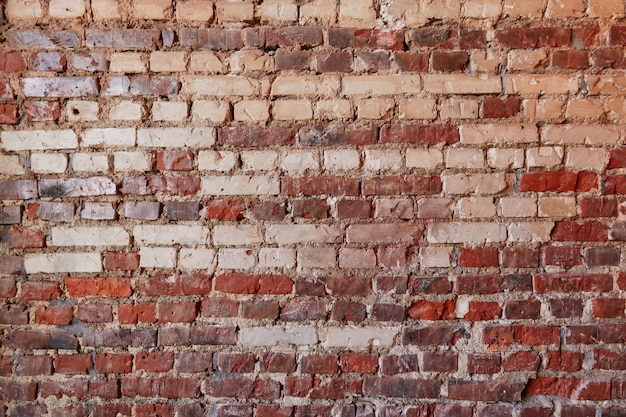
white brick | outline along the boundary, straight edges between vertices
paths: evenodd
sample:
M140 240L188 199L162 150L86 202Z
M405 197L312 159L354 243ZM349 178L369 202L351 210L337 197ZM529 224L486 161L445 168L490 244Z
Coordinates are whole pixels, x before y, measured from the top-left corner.
M80 273L96 273L102 271L102 267L101 254L97 252L75 253L55 252L57 253L39 254L24 254L24 269L27 274L46 273L69 273L73 272Z
M574 94L578 89L579 82L577 78L566 74L553 75L551 74L508 74L505 80L506 94L563 94L570 93Z
M222 97L239 96L251 96L259 94L259 81L253 78L243 76L225 75L216 75L214 76L184 76L182 92L185 94L197 94Z
M43 16L43 12L40 0L7 0L6 5L6 14L10 22L14 23L15 20L24 19L35 19Z
M528 167L553 167L561 164L563 160L564 151L562 147L539 147L535 148L530 148L526 150L526 162Z
M24 165L20 156L16 155L4 155L0 154L0 174L5 175L24 175L26 172Z
M188 114L188 106L186 102L173 102L157 101L153 103L152 110L152 119L155 121L181 121L187 118Z
M525 117L530 119L534 119L538 121L553 119L557 119L561 117L563 112L562 107L562 100L558 99L526 99L528 100L523 100L522 105Z
M376 13L373 2L372 0L344 0L339 3L339 15L338 17L339 25L345 27L361 27L370 28L375 26L376 22Z
M300 20L301 23L316 23L320 22L331 23L335 23L336 18L337 6L335 0L313 0L312 2L306 3L301 5L299 10Z
M64 18L73 18L82 16L85 12L85 0L50 0L49 6L48 13L51 17Z
M443 19L458 19L460 16L460 8L461 10L460 0L424 0L422 4L421 14L430 18Z
M66 103L66 114L68 121L95 121L99 120L99 106L98 102L93 101L71 100Z
M390 171L388 170L396 171L401 170L403 163L401 154L399 150L387 150L369 149L365 151L365 157L363 167L365 170L374 171Z
M360 249L362 248L342 248L339 252L338 262L340 268L375 268L377 260L374 249L368 248Z
M299 96L304 96L308 95L328 97L334 97L338 95L340 88L340 80L338 76L331 75L311 76L279 75L271 85L271 96L286 96L290 95Z
M88 129L83 132L81 140L81 146L86 147L135 147L135 141L136 133L134 128L99 128L97 129Z
M424 76L424 91L436 94L496 94L502 92L501 78L498 76L483 74L477 76L461 74L429 74Z
M80 217L84 219L97 220L111 220L115 219L117 214L115 208L114 203L106 202L83 202L80 212Z
M500 0L473 0L464 4L462 10L464 16L472 18L476 18L481 19L499 17L502 11L502 4Z
M215 132L213 128L205 127L199 127L197 128L153 128L139 129L137 133L137 145L147 147L179 147L201 148L210 147L215 144Z
M75 153L72 157L72 167L73 171L78 172L107 172L109 169L109 164L108 155L104 153Z
M271 103L267 100L244 100L234 104L234 118L236 121L255 122L268 120L270 116L269 108Z
M190 60L190 71L200 72L205 73L214 74L218 73L222 73L226 71L226 67L215 53L208 51L196 51L192 52Z
M272 115L275 120L308 120L313 118L313 109L310 101L306 100L277 100L273 102L272 109Z
M294 249L280 248L260 248L258 256L258 266L262 268L280 268L291 269L295 267L296 263L296 253Z
M341 230L339 226L307 224L299 224L295 225L271 225L267 227L266 234L266 242L281 245L286 245L300 243L334 243L340 239L342 235Z
M470 68L471 72L486 73L497 73L500 67L506 63L506 56L503 52L490 49L485 50L472 50L470 53Z
M212 273L215 265L215 252L213 249L199 248L181 248L178 257L178 263L180 268L186 270L203 270L204 273Z
M176 264L176 249L167 247L142 247L139 249L140 261L140 267L145 268L175 268Z
M182 72L186 70L186 53L183 51L153 51L150 55L150 70L153 72Z
M461 198L458 203L458 213L460 218L488 218L496 216L496 206L494 203L493 198L487 197L467 197L465 198Z
M316 119L328 120L351 119L353 115L352 103L348 100L336 99L330 100L320 100L315 103L316 109Z
M324 168L331 171L346 170L358 169L360 165L360 155L357 150L349 149L338 149L336 150L328 150L324 151Z
M441 150L432 148L410 148L406 150L406 164L407 168L418 168L432 170L437 168L443 165L443 155Z
M387 217L405 219L412 219L414 216L414 200L407 198L403 199L379 198L374 201L375 211L375 218L383 218Z
M255 251L248 249L222 248L218 252L218 267L224 269L244 270L253 268L256 263Z
M239 337L239 342L245 346L270 346L274 348L281 344L306 345L314 345L318 343L317 330L314 326L291 326L287 327L279 326L273 326L271 327L244 327L240 330Z
M74 149L78 147L78 142L76 134L71 130L32 130L6 131L0 132L1 148L8 151L39 150L70 149Z
M434 223L428 226L427 231L427 239L429 243L462 243L470 245L476 245L486 243L504 242L507 237L507 230L506 225L499 223L492 222L488 223L483 222L479 223L448 222L450 223Z
M395 106L395 100L391 98L379 98L375 99L366 99L362 100L357 103L357 113L359 119L372 119L376 120L381 119L388 119L394 116L393 115Z
M478 169L484 168L485 162L483 151L480 149L454 148L448 148L446 152L446 167L449 168Z
M298 250L297 255L297 263L299 268L336 268L337 264L337 256L335 248L331 246L316 246L314 247L305 247Z
M298 16L298 6L291 1L275 0L266 0L257 7L257 14L260 18L262 22L276 23L279 22L293 22L297 20Z
M317 159L317 155L315 153L307 151L293 151L283 156L281 164L281 168L289 172L303 172L309 170L315 170L319 169L319 163Z
M505 169L512 169L523 168L525 159L524 156L524 149L512 149L490 148L487 152L487 163L490 168Z
M446 268L452 266L450 261L453 250L453 248L449 247L445 247L429 246L420 248L420 265L425 268Z
M214 123L222 123L230 119L230 106L229 102L205 100L194 100L192 107L192 115L195 120L208 121Z
M109 69L111 72L124 73L142 73L147 72L147 64L143 60L143 54L131 52L117 52L111 54L109 61Z
M176 16L177 20L206 21L212 20L214 14L213 7L214 6L212 1L202 0L197 1L195 0L190 0L186 1L177 1L176 8Z
M198 154L198 169L202 171L211 171L228 172L234 169L237 163L238 159L237 153L229 151L200 151Z
M492 174L460 174L442 175L443 185L444 192L448 194L496 194L502 191L506 188L506 177L504 173L494 173Z
M243 245L252 246L262 244L262 239L258 229L254 226L246 225L215 225L213 233L213 244L216 246L245 246Z
M566 166L580 170L588 170L603 171L608 163L608 153L605 149L597 148L570 148L567 153L565 164Z
M134 102L125 100L111 106L109 113L109 117L111 120L115 120L134 121L141 120L143 116L143 106L139 103Z
M438 103L433 99L404 99L399 101L398 108L398 120L413 120L420 119L431 120L436 119L437 115L436 107Z
M67 155L57 153L53 154L33 153L31 156L31 170L35 173L41 174L60 173L64 173L68 165Z
M274 170L276 167L278 159L278 153L274 151L242 151L240 155L242 166L244 170L265 171Z
M120 18L119 9L119 5L117 0L99 0L91 2L91 8L94 20L118 19Z
M399 326L392 327L388 326L382 327L368 327L342 326L340 327L324 327L319 330L320 341L325 348L341 347L350 348L364 348L369 349L373 347L383 346L388 347L392 346L401 329Z
M527 71L539 68L542 66L544 61L547 57L547 52L542 49L533 50L525 49L523 50L511 50L508 54L508 68L512 70L518 70Z
M135 242L139 245L172 245L176 244L185 245L204 245L208 243L209 235L209 231L208 227L192 225L139 225L134 227L133 234Z
M479 104L477 100L452 98L448 99L444 99L440 105L440 117L443 119L474 119L478 118L479 112Z
M269 55L260 50L243 50L241 51L236 51L231 54L228 60L230 69L230 73L238 74L247 73L255 71L262 71L266 73L274 71L274 62L272 56Z
M459 129L461 143L466 145L497 144L505 144L510 145L524 143L535 143L539 141L539 134L536 125L528 123L518 124L482 124L462 125Z
M504 217L535 217L537 214L537 199L533 197L504 197L500 199L500 214Z
M280 191L280 183L277 179L267 176L257 176L235 175L230 177L214 176L206 176L201 179L202 194L206 195L278 195Z
M53 246L94 246L98 247L105 246L128 246L130 241L129 233L121 227L75 227L67 228L53 227L51 230L51 240L49 244Z
M346 95L369 96L409 94L419 94L422 89L420 75L359 75L357 76L344 76L342 80L342 93Z
M129 171L146 172L151 170L151 161L149 155L140 151L122 151L114 153L114 171Z
M620 139L620 131L616 126L592 124L588 125L544 125L541 130L541 141L545 144L557 144L562 145L573 144L596 145L616 145Z
M509 233L509 242L549 242L551 239L551 232L554 226L554 222L522 222L518 223L512 223L509 227L508 233Z

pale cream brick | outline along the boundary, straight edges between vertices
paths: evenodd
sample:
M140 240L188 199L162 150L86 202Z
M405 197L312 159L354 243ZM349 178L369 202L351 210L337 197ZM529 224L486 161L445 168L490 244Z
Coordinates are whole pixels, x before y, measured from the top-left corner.
M589 92L592 94L613 94L622 95L626 87L626 76L620 73L610 73L601 76L597 75L590 75L586 76Z
M537 198L533 197L502 197L499 203L500 215L504 217L537 217Z
M138 225L133 228L133 234L135 243L139 245L157 245L161 246L178 244L187 246L204 245L208 244L209 234L209 228L204 226L175 224L169 225Z
M457 74L428 74L424 76L424 91L435 94L498 94L502 92L502 85L500 76L484 74L475 75Z
M496 217L496 206L493 198L487 197L466 197L459 200L457 207L457 211L460 218L477 218Z
M274 68L274 62L271 56L259 50L245 50L241 51L236 51L230 56L228 61L231 73L239 74L254 71L272 72Z
M538 18L542 17L545 0L505 0L504 3L503 12L505 16L518 17Z
M581 144L588 145L614 145L618 143L620 139L620 131L616 126L595 124L577 125L565 124L567 125L544 125L541 130L541 140L543 144L558 145Z
M446 223L433 223L427 226L427 239L429 243L462 243L470 245L475 245L487 243L505 242L507 238L507 228L505 224L492 222L448 222Z
M563 164L564 149L561 147L551 147L546 146L540 147L530 148L526 150L526 163L528 167L553 167Z
M624 0L588 0L588 8L587 12L588 16L594 18L598 17L603 18L619 18L624 17L625 8L624 7Z
M97 121L99 118L99 106L98 102L94 101L73 100L69 100L66 105L66 116L68 121Z
M444 192L448 194L496 194L502 191L506 188L506 177L504 173L493 173L491 174L458 174L442 175L443 185Z
M353 118L353 111L351 102L349 100L335 99L330 100L320 100L315 103L315 109L316 119L328 120L349 119Z
M396 338L401 331L400 326L370 327L344 326L339 327L332 327L320 328L319 333L321 344L324 348L335 348L339 347L353 349L368 349L381 346L385 347L392 346Z
M168 247L139 247L140 262L139 266L143 268L165 268L170 269L176 267L176 249Z
M264 0L258 7L256 12L261 21L265 23L266 22L271 24L285 22L295 22L298 18L298 7L293 0L286 1L284 0Z
M137 145L143 147L154 147L179 148L183 147L200 148L210 147L215 144L215 129L207 127L199 127L195 128L151 128L139 129L137 133Z
M481 149L463 148L448 148L445 156L446 164L446 168L480 169L484 168L485 162L484 154Z
M413 243L422 236L423 227L419 225L391 223L384 224L380 223L374 224L353 224L348 226L346 230L346 242L351 243L366 243L370 244L375 243Z
M259 81L255 79L243 76L227 75L216 75L212 76L183 76L183 85L182 90L184 94L196 94L222 97L237 96L250 96L259 94Z
M226 66L215 53L208 51L195 51L191 53L189 68L190 66L190 71L207 73L212 74L218 74L226 72Z
M278 195L280 191L280 180L267 176L257 176L235 175L226 177L220 176L206 176L201 179L201 184L202 194L207 195Z
M124 73L143 73L147 72L147 64L144 62L142 53L128 52L115 52L110 55L109 69L111 72Z
M9 151L50 150L73 149L78 148L78 142L77 137L73 130L36 130L0 131L0 148Z
M43 17L43 12L40 0L7 0L6 5L6 14L10 22L23 19L35 19Z
M439 168L443 165L443 154L441 150L433 148L410 148L406 150L406 164L407 168L418 168L432 170Z
M626 100L622 99L611 99L606 102L607 114L609 119L614 122L618 122L626 118Z
M144 109L141 103L130 101L125 100L111 106L109 110L109 118L112 120L135 121L141 120L143 117Z
M288 326L290 327L277 326L265 327L245 327L240 330L239 335L239 343L244 346L270 346L274 349L283 346L296 345L309 346L317 344L318 339L316 326Z
M314 23L318 22L321 23L333 23L336 21L337 5L335 0L315 0L301 5L299 10L300 22L301 24Z
M50 0L48 11L49 17L62 18L74 18L83 16L85 12L86 8L84 0Z
M257 227L249 225L216 225L213 230L213 244L216 246L252 246L262 244L262 238Z
M81 139L81 147L135 147L135 141L136 133L134 128L98 128L96 129L88 129L83 131Z
M261 268L278 268L293 269L296 265L296 251L292 249L282 248L260 248L258 256L258 266Z
M389 6L389 15L390 23L403 22L408 27L420 26L426 23L426 17L420 13L420 5L418 1L410 0L391 0Z
M229 120L231 112L230 107L230 103L221 101L199 100L195 100L192 105L192 115L195 120L207 121L218 124L223 123Z
M380 198L374 201L375 213L375 218L384 218L391 217L389 218L412 219L414 216L414 203L412 199L400 199Z
M242 166L244 170L259 171L268 171L276 169L278 158L278 153L274 151L241 151L240 155Z
M94 246L98 247L109 246L127 246L130 242L130 237L128 233L124 228L115 226L109 227L51 227L51 239L48 244L52 246Z
M78 172L107 172L109 169L109 162L107 154L103 153L75 153L72 157L72 167L73 171Z
M155 121L182 121L186 119L188 115L188 106L186 102L160 101L154 101L152 108L152 119Z
M210 21L214 15L214 6L212 1L200 0L192 0L190 1L177 1L176 6L176 16L177 20L196 21Z
M538 213L539 217L554 217L559 218L576 216L576 201L574 197L540 197L538 200Z
M554 18L583 17L585 12L584 0L548 0L548 3L545 15L548 18Z
M114 170L120 172L132 171L141 172L146 172L151 170L151 160L149 155L140 151L119 151L114 153L113 158Z
M150 55L150 70L153 72L182 72L186 71L187 61L187 57L185 51L153 51Z
M238 155L236 152L228 151L215 151L207 150L198 152L198 169L202 171L210 171L229 172L233 170L237 164L238 160Z
M97 273L102 271L102 264L101 253L92 251L83 253L77 252L59 252L42 254L40 253L24 254L24 270L26 274L47 273L69 273L73 272L80 273Z
M359 75L351 76L345 75L342 80L342 93L346 95L367 96L393 95L404 94L419 94L422 90L420 75Z
M272 107L272 115L275 120L308 120L313 118L313 109L310 100L290 100L286 99L284 100L274 100Z
M188 270L203 270L204 273L212 273L214 269L215 257L215 252L213 249L199 248L182 248L179 253L178 258L178 264L181 269Z
M571 118L590 118L599 119L604 113L603 104L603 100L595 99L570 99L567 104L566 117Z
M524 156L524 149L512 149L508 148L504 149L498 148L491 148L487 150L487 163L490 168L503 169L512 169L523 168L525 159Z
M460 0L423 0L421 13L425 16L437 19L457 19L460 17L461 7Z
M479 112L479 104L477 100L452 98L448 99L444 99L440 105L440 117L443 119L474 119L478 118Z
M68 162L67 155L58 153L49 154L43 153L32 153L30 158L32 172L39 174L63 173L67 170Z
M349 149L337 149L335 150L328 150L324 151L324 167L326 170L337 171L357 169L360 167L360 155L357 150Z
M506 94L536 94L540 95L547 94L565 94L569 93L574 94L578 89L578 85L579 81L574 77L568 74L508 74L505 80Z
M373 0L342 0L339 4L339 9L338 22L340 26L347 27L372 28L376 25L376 12L374 8Z
M451 257L454 249L451 247L442 246L444 247L430 246L420 248L419 255L419 262L422 267L427 268L446 268L451 266Z
M297 224L289 225L272 225L267 226L266 233L266 242L281 245L288 245L302 243L336 243L342 238L342 231L338 225Z
M335 75L306 76L288 75L279 75L271 85L271 96L282 96L295 95L293 96L310 95L328 97L334 97L338 95L340 88L340 81L339 76Z
M561 117L563 113L562 107L562 103L560 100L552 99L531 99L523 101L522 107L526 118L531 119L542 120L557 119Z
M270 108L270 102L267 100L244 100L234 104L234 120L239 121L252 122L265 121L269 120L270 114L269 110Z
M367 149L364 152L364 160L363 169L370 171L400 171L403 165L403 159L400 150Z
M393 117L395 105L395 101L390 98L387 99L381 98L379 99L370 99L362 100L357 103L357 110L358 118L363 119L388 119Z
M579 170L604 171L605 168L608 162L608 153L606 149L596 148L570 148L567 153L565 161L565 166Z
M316 153L308 151L291 151L283 156L281 163L281 168L286 171L291 172L303 172L309 170L319 170L319 162Z
M499 17L502 11L502 4L501 0L472 0L463 4L462 13L464 17L476 18L480 19L491 18Z
M470 53L470 67L472 72L485 73L497 73L499 68L506 63L506 55L502 52L489 49L485 51L481 50L475 50Z
M317 246L313 247L305 247L297 250L297 264L299 268L336 268L337 264L337 254L335 248L331 246Z
M548 56L546 51L542 49L525 49L523 50L511 50L508 54L508 68L511 70L527 71L542 68L544 63Z
M467 145L497 144L501 145L506 144L534 143L539 141L539 133L535 124L529 123L522 123L490 124L470 124L459 126L460 137L461 143Z
M95 21L111 19L118 19L122 16L120 16L118 0L91 0L91 10L93 18Z
M398 119L403 120L411 120L422 119L431 120L436 119L437 115L437 109L436 111L437 102L433 99L403 99L398 102Z
M227 248L220 248L218 252L218 267L224 269L245 270L253 268L256 264L256 258L254 250L249 249Z
M21 157L17 155L6 155L0 154L0 175L7 175L11 176L24 175L26 171L23 161Z
M510 224L508 231L509 236L508 241L513 242L531 242L535 243L544 242L549 242L551 239L551 232L554 226L554 222L519 222Z
M249 1L238 1L234 2L230 1L216 1L216 13L217 17L220 22L246 22L254 20L254 4Z
M136 19L142 19L161 20L170 18L172 9L172 0L133 0L133 14Z

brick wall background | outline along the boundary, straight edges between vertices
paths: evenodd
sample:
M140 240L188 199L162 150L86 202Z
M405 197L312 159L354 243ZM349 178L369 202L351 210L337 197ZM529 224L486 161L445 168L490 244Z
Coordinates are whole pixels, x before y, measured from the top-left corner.
M261 0L253 1L91 0L7 0L0 9L0 333L0 416L423 417L614 417L626 415L626 351L624 244L626 240L625 56L626 30L624 0Z

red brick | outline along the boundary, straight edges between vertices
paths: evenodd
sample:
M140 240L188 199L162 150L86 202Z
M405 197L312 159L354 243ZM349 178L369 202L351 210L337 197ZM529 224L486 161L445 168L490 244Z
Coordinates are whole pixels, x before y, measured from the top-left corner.
M37 397L37 381L17 381L9 379L2 379L0 382L0 392L2 392L4 398L16 401L34 401Z
M378 367L378 354L352 353L344 353L340 355L340 364L342 372L347 373L373 374L377 373Z
M502 362L502 369L506 371L521 371L536 372L538 369L541 362L541 359L538 352L532 351L520 351L511 354L504 358Z
M201 317L236 317L238 313L239 305L237 301L224 298L203 298L201 306Z
M169 221L197 221L200 217L200 204L196 202L188 202L170 201L166 201L166 207L167 217Z
M165 96L178 94L179 90L179 83L177 79L171 76L151 75L138 75L130 78L130 93L134 95L152 95Z
M31 180L0 180L0 200L24 200L37 198L38 194L37 191L37 181Z
M93 417L131 417L131 405L124 403L108 403L106 404L95 404L93 407Z
M372 312L372 320L377 321L386 321L403 322L406 316L405 306L401 304L382 303L378 303L373 305Z
M55 121L59 119L61 115L60 105L58 102L50 101L24 101L24 108L28 121L35 122Z
M11 52L7 53L0 53L0 72L8 72L6 73L14 72L18 72L25 71L27 67L27 63L24 55L20 52Z
M408 284L408 291L410 295L431 294L449 294L452 290L452 283L447 276L410 276Z
M173 368L174 358L174 352L141 352L136 354L134 360L135 366L135 370L142 370L148 372L168 372Z
M533 172L523 174L520 185L520 191L525 192L529 191L540 192L552 191L553 192L571 192L576 191L578 178L578 174L571 172Z
M457 31L436 27L425 27L427 28L414 29L409 31L409 46L414 47L430 47L450 49L458 42L459 35Z
M626 44L626 26L611 26L609 32L609 41L610 45L618 45L620 46Z
M506 247L502 249L502 267L507 268L522 268L537 267L539 263L539 253L537 249L520 247Z
M178 373L205 373L212 369L212 352L180 352L177 356L174 368Z
M536 326L515 325L511 326L498 326L488 327L484 329L483 338L483 342L489 344L492 348L497 346L502 347L510 345L515 343L528 346L558 344L559 342L559 327L555 326Z
M180 31L181 44L184 46L189 46L197 48L219 50L235 50L243 48L243 42L241 30L233 29L206 29L184 28Z
M428 71L429 65L429 57L428 53L399 52L395 52L393 56L394 61L400 70L404 72L424 72Z
M47 306L38 306L35 312L35 322L39 324L56 325L68 325L72 321L73 315L73 306L57 306L49 305Z
M22 221L22 205L6 205L4 206L0 206L0 225L11 225L15 224L19 225ZM16 229L4 229L0 235L0 242L5 243L10 239L10 233Z
M313 387L309 394L309 398L315 400L324 399L337 400L352 396L360 396L362 392L362 381L359 379L337 378L333 378Z
M547 351L544 355L546 362L545 369L553 371L570 372L575 372L582 369L583 359L583 353L579 352L574 352L562 350L557 351Z
M152 175L145 177L124 177L122 181L122 186L120 190L123 194L146 195L153 195L159 192L169 195L195 195L200 189L200 178L196 177L169 177Z
M57 52L35 52L30 55L29 60L29 69L32 71L50 71L61 72L65 70L66 63L66 59L64 55L62 55Z
M330 318L331 320L353 322L358 323L363 321L366 317L367 313L365 305L361 303L348 301L336 301L332 307Z
M292 26L294 27L272 27L256 29L246 29L249 30L259 30L264 32L265 42L265 47L269 48L297 46L307 48L318 46L323 43L323 37L321 27Z
M129 297L132 293L130 279L124 278L66 278L64 282L69 295L72 297L82 298L83 297Z
M603 188L602 193L606 195L617 194L626 194L626 178L622 175L617 175L613 176L605 176L603 183Z
M526 406L519 409L519 417L549 417L553 416L553 408L548 408L540 406ZM573 414L567 413L567 415L571 415L573 417L584 417ZM594 409L594 416L595 414L595 407ZM565 409L565 407L562 408Z
M174 409L173 405L169 404L136 404L134 407L134 415L137 417L174 417Z
M352 54L347 52L332 52L330 53L324 53L316 55L314 62L316 71L321 73L332 72L352 72Z
M589 67L589 59L587 51L571 50L560 50L558 51L554 51L552 57L552 66L557 68L574 69L581 69Z
M107 60L104 52L75 52L71 54L71 59L72 65L74 69L93 72L94 71L105 71L107 68Z
M455 313L455 300L449 300L444 302L427 300L417 300L408 308L408 315L412 318L419 320L452 320L456 318Z
M275 67L277 71L290 70L308 70L310 66L311 52L309 51L286 51L279 49L274 56Z
M146 49L150 50L161 45L161 31L157 29L117 29L113 30L93 29L86 29L86 45L89 47L110 47L127 50L136 49Z
M420 326L416 327L406 327L403 329L402 342L403 345L434 346L446 346L454 344L458 339L462 338L465 331L464 327L456 325L445 326L429 327Z
M118 304L118 319L121 324L150 323L156 322L156 303L148 302L132 304Z
M260 320L263 319L269 319L274 320L278 317L279 313L279 305L276 301L262 300L246 300L242 302L242 314L243 318Z
M261 367L261 372L280 373L291 373L296 371L296 359L295 354L287 353L264 352L259 355L259 360Z
M107 270L116 270L131 271L139 269L139 254L135 252L104 252L104 268Z
M19 325L24 325L28 324L28 309L26 306L15 304L5 304L0 307L0 323L4 324Z
M619 48L599 48L591 52L591 59L593 66L601 68L620 69L626 67L626 62L623 50Z
M280 383L274 380L254 379L239 377L210 377L207 381L207 395L214 397L224 397L246 399L277 400L280 395Z
M591 312L593 317L600 318L621 318L625 317L626 300L622 299L614 298L593 298L591 301Z
M250 203L249 211L251 216L256 220L263 221L280 221L286 216L285 203L263 201L254 201Z
M36 229L28 229L25 228L21 229L8 229L8 245L10 249L24 249L43 248L45 244L44 242L45 236L42 230Z
M542 265L570 267L582 264L581 263L581 251L580 247L574 246L549 246L542 249Z
M11 125L19 123L18 105L12 104L0 104L0 124L7 124Z
M551 234L551 238L555 241L608 241L608 227L603 223L595 221L580 222L572 221L559 221L556 222Z
M458 354L454 352L442 352L436 351L432 352L428 351L422 353L423 365L420 371L427 372L456 372L458 365Z
M214 361L216 361L218 371L232 373L250 373L254 371L255 359L254 355L250 353L245 354L243 353L231 353L217 352L214 357Z
M156 152L156 170L189 171L193 170L194 156L192 152L187 150L165 150Z
M468 62L468 53L464 51L434 51L432 54L432 69L435 71L449 72L464 71Z
M113 374L130 373L132 369L132 355L128 354L103 353L101 354L95 354L94 359L95 365L95 369L98 373L105 374Z
M256 126L237 126L235 127L223 127L218 129L217 134L217 143L224 146L243 147L248 147L263 148L271 146L281 146L294 144L295 138L295 132L292 128L288 128L273 126L266 127Z
M326 311L327 302L319 301L292 301L284 304L280 312L280 320L289 321L318 320L325 320L327 316Z
M541 273L534 276L534 291L542 293L549 292L563 292L567 293L586 292L608 292L613 290L613 277L609 274L570 274L566 273L556 274Z
M292 213L294 217L299 217L312 219L327 218L329 208L328 204L325 200L319 199L297 199L293 201L293 209Z
M393 376L389 376L377 377L369 376L364 378L363 385L363 394L366 396L380 396L389 397L412 398L438 398L441 382L437 380L432 380L409 378L404 378Z
M483 247L481 248L461 248L461 252L459 256L459 266L464 267L472 267L476 268L491 267L498 267L498 249L494 247Z
M584 254L585 264L590 267L607 266L618 266L620 262L620 248L616 247L596 247L592 248L586 248Z
M16 363L15 374L17 376L27 376L48 375L52 375L52 358L47 356L24 356L20 357L17 357Z
M581 217L585 218L594 217L616 217L618 213L617 208L617 199L610 197L592 197L590 198L583 198L579 199L579 204L581 212Z
M388 247L379 247L377 251L377 262L380 267L385 268L405 268L409 263L412 255L409 248L403 246L397 247L390 246Z
M379 29L373 30L365 29L343 28L332 28L328 30L328 41L331 46L342 49L346 48L355 47L360 48L367 47L379 49L400 50L404 50L404 31L391 29Z
M597 25L585 25L585 26L574 28L572 30L572 45L579 45L581 44L585 46L598 46L600 41L600 27Z
M134 396L153 398L151 397L174 398L197 398L200 392L200 380L196 378L177 378L165 377L151 378L123 377L121 381L121 391L123 396L130 397L136 397Z
M293 412L293 407L291 406L268 405L264 404L258 404L256 407L256 417L291 417Z
M467 372L474 374L494 374L500 372L501 359L499 354L485 353L484 354L479 353L467 354Z
M383 143L396 143L423 144L434 145L439 143L450 144L458 142L460 138L457 126L451 125L441 125L433 124L423 125L401 124L388 124L381 127L380 134L380 141Z
M405 354L401 355L381 355L381 370L384 375L392 375L410 372L418 372L418 358L417 354Z
M515 320L524 319L539 319L541 315L541 301L534 299L528 300L521 300L507 301L505 304L504 310L506 318Z
M0 297L5 298L10 298L16 296L17 290L15 279L9 278L0 278Z
M350 277L331 277L326 280L326 290L329 295L334 296L367 296L371 291L371 286L370 279L366 278Z
M185 303L182 302L178 303L157 303L157 319L160 323L183 322L190 322L194 321L197 315L197 303L193 302L187 302Z
M560 299L553 299L549 300L549 304L550 312L554 317L561 318L570 318L581 317L583 310L583 306L580 300L576 299L568 298Z
M54 365L55 373L70 374L86 374L93 368L91 355L87 354L83 354L79 355L59 355L55 357Z
M626 168L626 148L614 148L616 149L611 149L610 153L609 162L607 168L609 169Z
M287 376L284 380L284 387L285 395L289 396L298 397L305 397L313 385L313 378L309 376Z
M220 275L215 278L215 290L227 293L244 294L289 294L292 290L292 283L291 279L283 275L273 275L269 274L251 275L236 273L229 273Z
M5 79L0 79L0 100L13 100L14 98L13 90L10 85L9 80Z
M356 51L355 67L361 68L368 73L375 73L381 70L390 69L390 54L386 51L360 52Z
M491 302L469 301L469 309L463 318L466 320L475 321L488 320L492 320L500 317L501 313L501 309L499 303L495 302Z
M336 374L339 368L337 355L307 355L302 357L300 362L301 372L305 374Z
M21 298L24 300L54 300L59 299L61 294L59 284L58 282L48 281L28 281L21 284Z
M572 36L570 28L558 28L540 27L538 28L517 28L496 30L495 34L495 38L502 46L510 48L529 48L558 47L569 46Z
M509 383L502 381L474 381L450 380L448 390L448 397L452 399L478 401L500 401L507 402L520 401L522 392L525 384L519 383Z
M371 200L341 200L337 202L336 211L337 209L337 219L360 218L370 218L372 215L372 204Z
M482 118L507 118L516 116L519 112L521 100L516 97L509 97L505 99L492 97L483 99L482 108Z
M281 183L281 194L289 195L293 196L298 195L307 195L305 196L318 195L345 196L359 196L359 180L355 178L330 177L319 176L317 177L283 177Z
M207 219L240 221L244 218L245 205L243 201L239 200L209 200L206 204L206 215Z
M87 323L109 323L113 321L112 309L112 305L100 304L81 304L78 305L76 317L80 320Z

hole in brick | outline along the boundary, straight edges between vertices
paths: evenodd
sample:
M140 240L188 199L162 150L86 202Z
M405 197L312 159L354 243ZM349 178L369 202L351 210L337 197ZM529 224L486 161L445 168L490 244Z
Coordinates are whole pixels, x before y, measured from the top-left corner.
M72 112L74 115L78 115L80 114L80 110L76 108L74 108L73 107Z

